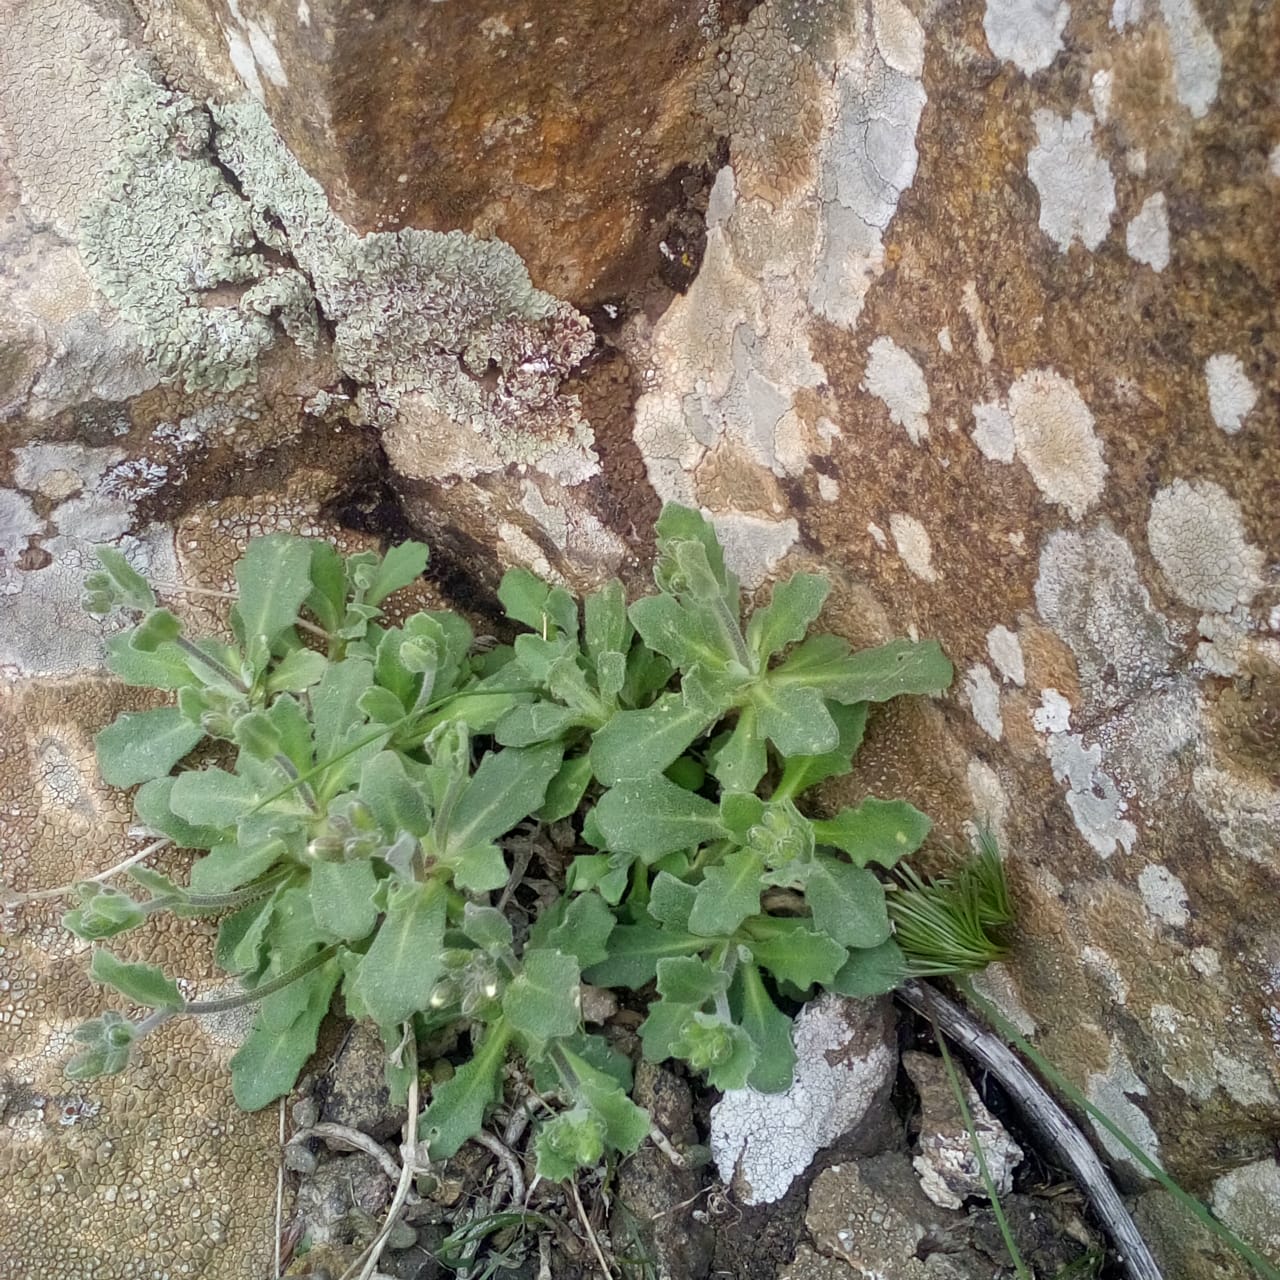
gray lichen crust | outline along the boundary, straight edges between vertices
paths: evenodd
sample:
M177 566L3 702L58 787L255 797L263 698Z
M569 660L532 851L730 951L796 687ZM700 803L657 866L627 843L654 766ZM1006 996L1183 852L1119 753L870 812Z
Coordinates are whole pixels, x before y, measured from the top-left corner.
M202 305L209 292L223 286L260 285L276 272L259 251L248 208L212 160L210 123L207 115L190 97L165 91L142 74L121 77L113 90L132 127L121 157L96 198L83 210L79 230L80 253L95 283L139 333L148 358L164 380L181 381L187 389L231 390L254 378L258 357L276 338L277 330L248 293L235 305Z
M367 419L389 428L402 396L412 392L415 422L430 417L478 436L480 470L500 469L510 463L540 464L563 483L577 483L597 471L591 434L574 398L559 395L560 384L593 348L592 327L575 309L533 286L522 260L507 243L412 229L360 236L331 212L323 191L285 147L259 104L252 99L206 109L186 95L165 90L141 73L119 78L114 103L130 125L123 153L81 219L78 236L81 255L96 285L140 334L148 359L163 379L193 389L232 390L255 379L261 356L286 333L308 354L320 340L320 316L331 324L337 365L360 386L358 402Z
M586 462L592 438L573 401L558 396L559 384L592 349L589 321L566 304L533 287L522 260L504 241L481 241L457 231L443 233L411 229L359 236L331 212L323 191L288 152L257 101L248 99L214 109L219 156L239 180L252 211L253 225L263 242L290 254L311 282L322 312L334 327L335 352L342 369L365 389L364 404L371 417L383 417L407 391L426 398L429 409L484 435L503 463L533 460L550 446L572 444Z

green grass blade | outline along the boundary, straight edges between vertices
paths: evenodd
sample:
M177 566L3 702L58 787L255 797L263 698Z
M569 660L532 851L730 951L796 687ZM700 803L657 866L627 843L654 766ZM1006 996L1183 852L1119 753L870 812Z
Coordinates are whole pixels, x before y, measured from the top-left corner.
M1001 1235L1019 1280L1034 1280L1021 1255L1003 1210L995 1183L990 1173L985 1154L978 1136L964 1090L942 1033L935 1023L934 1034L940 1049L944 1065L953 1094L961 1113L989 1200Z

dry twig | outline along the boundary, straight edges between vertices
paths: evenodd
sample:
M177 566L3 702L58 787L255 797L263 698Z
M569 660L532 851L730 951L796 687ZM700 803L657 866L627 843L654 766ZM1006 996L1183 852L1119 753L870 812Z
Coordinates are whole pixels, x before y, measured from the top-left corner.
M322 1122L296 1132L290 1140L290 1144L303 1142L312 1138L318 1138L331 1143L339 1143L351 1150L359 1150L371 1156L378 1162L393 1184L397 1184L402 1176L402 1166L373 1138L349 1126L330 1122Z
M285 1113L285 1099L282 1095L279 1101L279 1134L280 1156L278 1164L277 1177L275 1220L274 1253L276 1280L280 1280L283 1268L282 1253L282 1220L285 1164L284 1165Z
M417 1166L419 1110L420 1100L416 1040L408 1029L404 1040L405 1052L409 1059L408 1107L401 1153L403 1162L397 1188L380 1233L343 1276L341 1280L351 1280L363 1257L363 1265L358 1272L359 1280L370 1280L402 1209L408 1200Z
M604 1277L608 1280L612 1280L613 1273L604 1255L595 1232L585 1211L578 1189L576 1179L569 1179L568 1185L577 1213L586 1233L588 1241L594 1252Z
M996 1077L1034 1128L1075 1176L1116 1245L1118 1254L1131 1280L1162 1280L1162 1274L1102 1164L1084 1135L1011 1049L1000 1038L977 1022L968 1012L925 983L909 981L898 988L896 994L909 1007L933 1021L955 1043Z
M512 1151L497 1137L483 1129L471 1139L494 1154L502 1163L511 1181L510 1199L513 1206L522 1206L525 1196L525 1183L519 1161Z

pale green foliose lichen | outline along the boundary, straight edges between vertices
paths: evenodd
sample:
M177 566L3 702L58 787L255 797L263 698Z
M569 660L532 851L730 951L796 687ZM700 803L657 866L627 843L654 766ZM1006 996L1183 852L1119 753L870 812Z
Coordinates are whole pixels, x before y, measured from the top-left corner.
M405 393L412 393L414 414L471 428L492 467L550 460L552 474L572 483L596 471L591 434L574 397L560 394L561 383L593 348L590 322L567 304L535 288L517 252L501 241L412 229L361 236L332 213L322 187L305 172L280 139L259 103L251 99L209 109L138 74L122 78L115 92L129 125L126 149L81 222L79 249L95 283L140 335L148 359L163 379L197 389L232 390L254 380L262 354L286 333L308 355L320 342L320 317L330 322L337 365L358 385L356 402L368 420L390 427Z
M120 78L113 91L131 125L124 151L97 196L83 212L78 233L81 256L95 283L139 334L148 359L166 381L181 381L187 389L231 390L253 379L259 356L276 340L277 328L247 294L238 305L203 305L202 297L220 286L259 285L278 274L297 274L270 266L259 251L248 207L212 160L210 118L191 98L164 90L141 73Z
M588 321L567 304L534 287L519 255L503 241L476 239L459 231L445 233L413 229L359 235L332 213L322 187L304 171L280 139L257 100L249 99L213 108L218 156L235 176L252 210L253 225L261 241L288 253L311 282L321 310L333 326L335 354L342 369L365 390L360 401L371 418L381 417L411 391L433 412L481 431L503 461L528 461L530 438L540 441L533 454L548 446L589 450L592 438L573 401L558 394L560 383L591 350L593 339Z

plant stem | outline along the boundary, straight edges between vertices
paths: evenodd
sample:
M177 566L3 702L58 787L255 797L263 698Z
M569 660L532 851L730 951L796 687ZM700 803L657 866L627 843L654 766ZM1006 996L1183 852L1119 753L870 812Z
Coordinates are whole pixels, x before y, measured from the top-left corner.
M163 581L154 581L151 585L157 591L227 600L238 602L239 598L238 593L203 587L191 586L186 584ZM293 625L327 641L331 639L329 632L299 617Z
M302 779L294 762L283 752L277 752L273 757L276 764L293 782L307 808L314 814L318 814L320 810L316 795L309 783Z
M174 1013L185 1015L202 1016L230 1011L255 1003L280 990L326 963L341 951L341 944L334 943L279 976L240 994L215 1000L188 1002Z
M190 907L200 912L223 911L246 905L266 896L293 873L293 867L282 867L261 880L242 889L222 894L198 894L185 893L182 897L171 900L161 899L153 900L159 905L166 905L172 908Z
M221 662L207 654L193 642L179 634L173 641L187 656L203 664L243 695L248 696L250 692L249 686L244 683L242 679Z
M418 1165L418 1145L417 1132L420 1118L419 1077L416 1039L410 1025L404 1041L409 1071L407 1113L403 1134L401 1175L382 1229L370 1246L359 1272L360 1280L368 1280L372 1277L398 1217L409 1197ZM342 1280L347 1280L355 1271L359 1259L344 1275Z
M102 883L117 874L139 863L172 843L168 837L162 837L113 866L103 871L75 882L47 889L22 893L6 893L1 904L5 907L13 907L36 901L47 900L65 896L76 891L79 884L88 883Z

